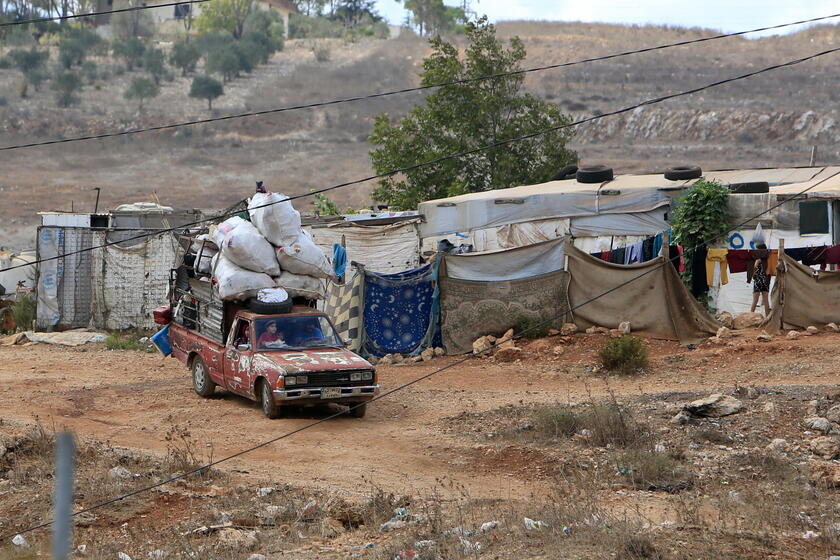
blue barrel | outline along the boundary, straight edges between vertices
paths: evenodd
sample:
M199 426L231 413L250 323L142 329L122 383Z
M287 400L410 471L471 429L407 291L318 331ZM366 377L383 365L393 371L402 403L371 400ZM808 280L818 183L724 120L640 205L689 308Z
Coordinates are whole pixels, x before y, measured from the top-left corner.
M166 325L151 337L152 341L164 356L168 356L172 353L169 334L170 325Z

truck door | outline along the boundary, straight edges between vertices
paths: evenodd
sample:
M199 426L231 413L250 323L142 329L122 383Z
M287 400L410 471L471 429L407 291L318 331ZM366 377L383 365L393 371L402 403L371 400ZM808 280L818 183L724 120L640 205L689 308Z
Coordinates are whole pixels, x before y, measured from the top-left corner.
M224 358L224 369L225 385L228 390L241 395L250 396L251 363L253 354L253 344L251 322L245 319L237 317L231 330Z

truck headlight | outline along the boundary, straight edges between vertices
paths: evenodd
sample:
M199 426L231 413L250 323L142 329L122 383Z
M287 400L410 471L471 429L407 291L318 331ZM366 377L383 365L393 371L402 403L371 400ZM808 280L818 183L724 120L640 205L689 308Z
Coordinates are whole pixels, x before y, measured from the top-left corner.
M298 380L296 376L293 376L289 377L285 377L285 384L288 385L293 385L297 384Z
M308 382L308 377L306 376L299 376L301 375L297 376L297 383L298 385L307 384Z
M363 381L364 380L372 380L373 376L373 372L369 371L368 371L361 373Z
M360 372L354 372L350 374L350 381L360 381L362 378L362 373Z

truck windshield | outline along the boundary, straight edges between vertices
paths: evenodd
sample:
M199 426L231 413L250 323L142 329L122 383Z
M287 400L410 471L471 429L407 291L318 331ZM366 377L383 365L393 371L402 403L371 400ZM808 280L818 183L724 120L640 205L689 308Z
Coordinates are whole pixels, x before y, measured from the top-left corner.
M293 348L340 347L344 345L325 316L314 316L284 317L258 319L255 323L256 351L266 351Z

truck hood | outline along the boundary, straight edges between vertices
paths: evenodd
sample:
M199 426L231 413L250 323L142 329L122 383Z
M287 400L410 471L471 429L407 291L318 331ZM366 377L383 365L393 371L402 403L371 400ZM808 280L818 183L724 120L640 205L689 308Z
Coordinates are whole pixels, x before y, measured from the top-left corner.
M323 348L319 349L291 350L282 350L267 352L261 352L254 355L253 362L255 368L268 368L277 369L289 374L313 372L347 371L351 370L374 369L370 363L356 354L344 348Z

